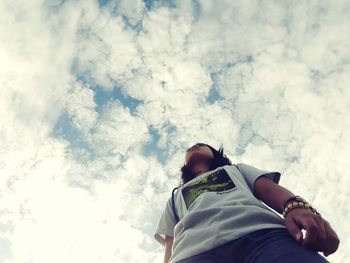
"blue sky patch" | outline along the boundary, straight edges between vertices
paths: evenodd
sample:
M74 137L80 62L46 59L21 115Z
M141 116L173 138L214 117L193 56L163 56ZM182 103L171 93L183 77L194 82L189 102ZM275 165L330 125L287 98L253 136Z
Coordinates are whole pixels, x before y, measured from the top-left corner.
M156 8L163 7L172 8L176 8L176 1L174 0L144 0L146 8L149 11Z
M99 113L103 112L104 108L107 104L116 100L118 100L123 106L128 108L133 116L136 114L136 110L139 105L143 103L141 100L138 100L127 95L122 91L121 87L115 85L112 90L108 90L104 89L100 86L97 85L92 88L93 89L95 94L94 96L94 100L96 104L96 111Z
M87 143L83 135L77 128L73 126L73 123L67 112L64 112L58 119L55 125L53 130L53 134L55 137L64 139L68 141L71 147L73 153L77 151L74 151L78 149L84 150L90 154L91 154L91 157L95 156L95 152L93 148Z
M100 7L104 7L110 0L98 0Z
M149 132L151 136L152 139L143 147L143 155L147 156L152 155L156 157L161 164L165 164L165 163L168 158L172 153L167 149L166 150L159 148L157 144L158 144L160 137L161 137L159 129L155 128L152 124L149 127ZM163 126L162 131L170 136L174 133L176 132L176 127L170 123L168 122Z
M197 22L199 19L201 12L201 5L199 1L197 0L192 0L193 15L192 22Z

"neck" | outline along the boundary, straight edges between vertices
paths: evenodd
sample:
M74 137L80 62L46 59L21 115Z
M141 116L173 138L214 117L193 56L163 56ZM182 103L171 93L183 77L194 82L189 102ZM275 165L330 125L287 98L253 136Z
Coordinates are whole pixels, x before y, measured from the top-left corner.
M199 162L201 163L196 163L193 167L193 169L192 169L196 177L197 176L201 174L209 171L210 169L209 165L206 163L205 163Z

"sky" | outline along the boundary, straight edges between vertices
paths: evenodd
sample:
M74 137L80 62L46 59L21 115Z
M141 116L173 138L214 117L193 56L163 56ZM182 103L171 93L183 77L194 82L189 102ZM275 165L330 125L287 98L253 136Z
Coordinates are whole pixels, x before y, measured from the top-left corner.
M350 242L349 214L350 178L346 169L350 155L350 91L348 87L350 78L350 2L346 0L299 1L193 0L114 0L1 0L0 5L0 144L0 263L83 262L87 263L162 262L165 249L153 237L158 221L173 188L178 185L186 148L197 142L205 142L217 148L221 146L233 163L243 162L265 170L282 172L280 184L309 201L333 227L341 241L338 251L327 258L330 262L345 263Z

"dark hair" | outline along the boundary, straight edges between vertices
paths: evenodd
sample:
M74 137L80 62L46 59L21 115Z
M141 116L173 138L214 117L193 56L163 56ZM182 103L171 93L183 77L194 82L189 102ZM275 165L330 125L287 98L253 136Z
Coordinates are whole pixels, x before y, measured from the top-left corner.
M207 144L203 143L198 143L195 145L203 145L208 146L211 150L214 156L214 158L209 160L209 166L210 170L213 170L219 167L226 165L232 165L231 161L226 156L223 152L223 148L222 146L217 150L211 146ZM196 177L195 176L195 175L190 168L185 165L183 165L180 170L181 170L181 180L182 180L181 184L185 184L186 183Z

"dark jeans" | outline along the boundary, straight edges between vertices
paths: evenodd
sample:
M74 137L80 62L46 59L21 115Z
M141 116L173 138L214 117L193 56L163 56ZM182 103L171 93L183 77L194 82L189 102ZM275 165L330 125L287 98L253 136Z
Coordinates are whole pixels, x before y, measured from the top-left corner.
M327 263L327 260L317 252L304 248L291 236L287 229L279 228L273 229L265 229L257 231L208 251L177 262L178 263Z

